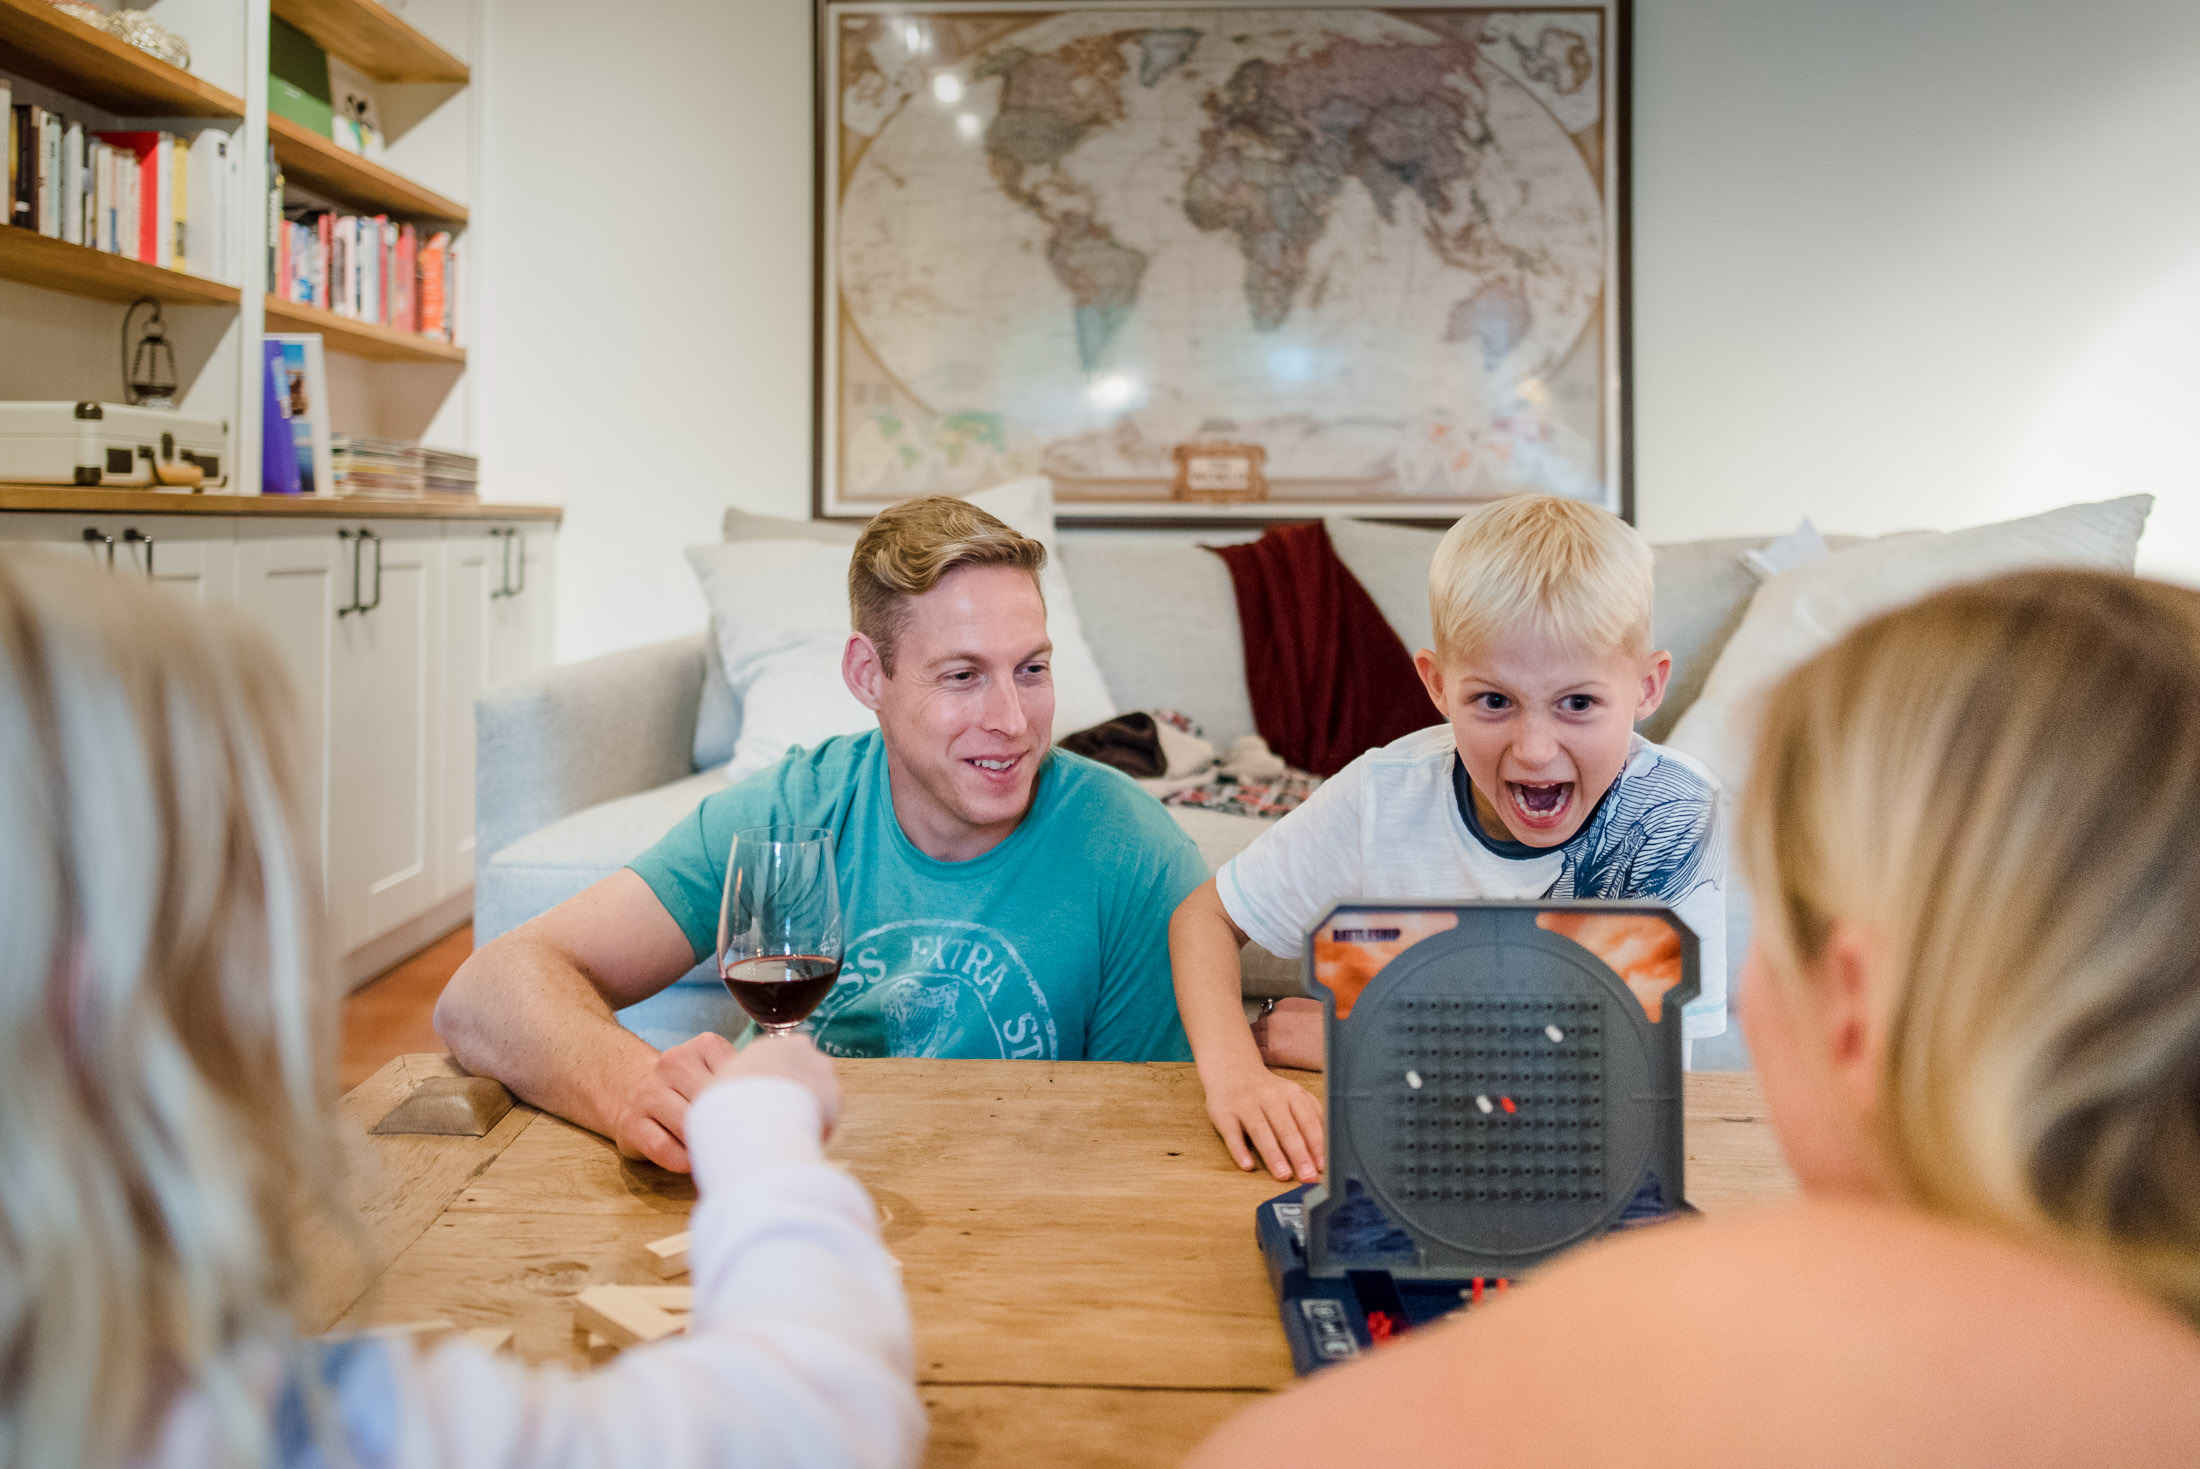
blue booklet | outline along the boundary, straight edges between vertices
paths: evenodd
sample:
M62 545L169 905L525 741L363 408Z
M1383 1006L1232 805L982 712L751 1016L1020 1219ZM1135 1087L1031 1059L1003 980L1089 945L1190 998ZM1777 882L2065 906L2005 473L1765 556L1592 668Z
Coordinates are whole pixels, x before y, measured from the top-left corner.
M270 341L264 344L266 351L262 436L262 493L269 495L297 495L302 493L301 470L289 413L288 377L282 343Z

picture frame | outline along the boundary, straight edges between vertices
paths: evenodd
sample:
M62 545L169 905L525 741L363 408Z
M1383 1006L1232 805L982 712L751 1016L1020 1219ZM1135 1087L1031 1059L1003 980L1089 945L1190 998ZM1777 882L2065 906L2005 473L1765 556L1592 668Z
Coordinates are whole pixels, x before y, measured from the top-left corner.
M1246 0L1159 4L1104 0L815 0L816 210L813 514L853 519L916 493L968 493L1030 473L1054 480L1058 518L1071 525L1259 523L1331 514L1442 522L1485 500L1534 489L1570 494L1633 518L1628 211L1630 0L1496 7L1413 1L1376 6ZM1190 491L1184 468L1216 444L1260 451L1239 490Z

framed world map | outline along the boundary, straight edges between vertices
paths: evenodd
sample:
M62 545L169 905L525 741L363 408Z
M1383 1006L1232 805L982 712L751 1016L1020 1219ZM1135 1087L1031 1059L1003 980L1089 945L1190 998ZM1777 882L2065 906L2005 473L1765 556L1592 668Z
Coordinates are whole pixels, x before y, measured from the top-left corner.
M1626 0L1548 7L818 1L819 258L816 512L855 516L911 494L972 491L1030 473L1052 477L1061 517L1103 522L1302 518L1329 512L1433 519L1510 492L1561 492L1632 516L1628 442Z

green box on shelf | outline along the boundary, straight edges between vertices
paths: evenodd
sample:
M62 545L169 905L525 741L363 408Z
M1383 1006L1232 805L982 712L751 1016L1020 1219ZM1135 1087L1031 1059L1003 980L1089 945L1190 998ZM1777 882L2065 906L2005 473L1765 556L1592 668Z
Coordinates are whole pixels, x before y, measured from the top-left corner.
M333 102L326 51L303 32L277 16L270 19L269 109L325 137L332 136Z

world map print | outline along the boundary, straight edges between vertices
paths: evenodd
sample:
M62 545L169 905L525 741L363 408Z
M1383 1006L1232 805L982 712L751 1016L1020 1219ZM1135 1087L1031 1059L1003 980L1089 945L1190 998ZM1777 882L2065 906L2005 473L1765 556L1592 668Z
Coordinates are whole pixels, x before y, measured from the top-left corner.
M1606 12L1599 7L1507 10L1327 8L998 10L846 5L830 7L826 352L826 509L856 508L916 493L975 490L1019 474L1048 473L1063 501L1134 505L1168 499L1177 445L1219 441L1260 445L1273 500L1458 504L1534 488L1619 505Z

